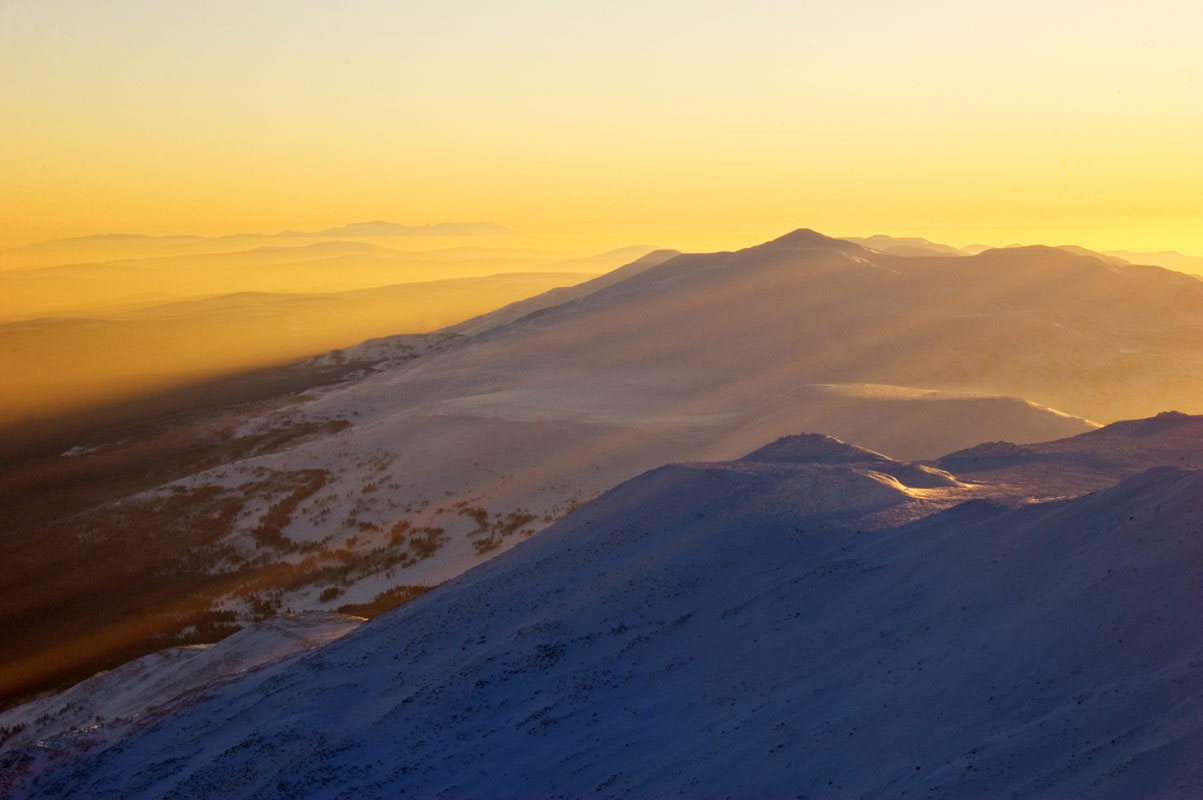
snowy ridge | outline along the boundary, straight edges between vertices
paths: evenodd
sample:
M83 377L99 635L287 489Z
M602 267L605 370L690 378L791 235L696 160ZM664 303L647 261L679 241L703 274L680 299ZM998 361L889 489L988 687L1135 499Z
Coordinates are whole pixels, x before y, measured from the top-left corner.
M397 366L420 356L431 353L456 341L460 337L450 332L437 332L429 334L406 334L370 339L353 346L314 357L301 364L301 368L321 368L349 363L371 365L379 370Z
M4 756L5 789L14 796L162 797L535 796L1002 796L1067 797L1196 796L1202 792L1203 643L1194 633L1203 628L1203 471L1163 465L1076 499L1008 504L1009 485L953 485L916 494L877 480L906 467L874 453L859 462L837 443L810 437L779 446L811 460L670 465L624 483L527 542L312 654L262 669L215 689L215 694L86 751L65 740Z
M679 255L677 250L654 250L630 263L577 285L552 289L530 298L514 302L496 310L448 327L444 331L463 335L476 335L522 319L546 309L572 302L600 289L617 283Z
M1203 416L1163 411L1153 418L1118 422L1078 436L1043 443L1020 445L1008 442L989 442L942 457L934 464L963 476L1001 486L1011 485L1012 491L1038 496L1077 494L1110 485L1123 478L1160 465L1192 469L1203 464Z
M743 461L755 461L769 463L810 463L841 464L861 462L888 463L893 461L880 453L856 445L843 442L836 438L825 434L798 434L784 437L743 457Z

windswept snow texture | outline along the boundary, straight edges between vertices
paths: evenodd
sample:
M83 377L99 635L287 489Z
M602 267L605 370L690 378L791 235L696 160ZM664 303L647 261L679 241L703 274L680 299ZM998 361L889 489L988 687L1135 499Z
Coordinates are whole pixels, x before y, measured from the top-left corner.
M115 798L583 797L1196 797L1203 794L1203 594L1203 470L1156 466L1089 495L1030 503L986 483L974 486L821 437L796 437L735 462L669 465L629 481L527 542L314 653L212 689L212 696L127 730L109 730L7 755L2 765L10 796ZM1093 453L1118 452L1163 417L1069 441L1113 441Z

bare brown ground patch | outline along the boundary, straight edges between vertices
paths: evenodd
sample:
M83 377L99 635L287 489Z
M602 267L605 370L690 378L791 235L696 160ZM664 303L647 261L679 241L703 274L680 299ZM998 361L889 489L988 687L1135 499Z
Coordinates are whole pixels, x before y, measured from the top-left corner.
M36 693L63 686L166 646L216 640L238 629L228 613L212 609L212 601L262 570L263 564L218 565L231 555L220 542L255 492L285 492L283 503L265 522L281 529L299 502L318 488L317 470L276 476L274 486L250 485L237 492L213 485L177 488L169 493L145 493L196 472L258 454L281 450L312 436L333 434L349 424L343 421L288 423L245 437L234 433L246 419L266 417L280 407L282 385L289 391L334 381L346 373L270 375L255 387L242 387L239 401L206 406L207 394L184 399L198 407L164 416L150 417L134 422L90 431L77 456L62 455L63 440L46 439L41 445L0 463L0 632L0 708ZM273 393L278 396L246 400L244 395ZM71 430L78 420L65 422L62 431Z

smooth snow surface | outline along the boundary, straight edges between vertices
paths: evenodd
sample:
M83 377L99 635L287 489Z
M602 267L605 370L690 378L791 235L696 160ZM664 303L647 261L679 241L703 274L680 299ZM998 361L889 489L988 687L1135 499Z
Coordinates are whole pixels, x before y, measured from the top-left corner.
M1014 487L1039 483L1043 464L1021 481L1018 460L998 485L981 468L974 485L820 437L789 438L737 462L669 465L626 482L529 541L313 653L247 674L157 718L8 754L0 765L9 796L114 798L435 797L1196 797L1203 794L1203 594L1203 470L1173 465L1203 444L1203 419L1164 415L1045 446L1066 464L1080 463L1060 489L1078 488L1078 497L1033 502ZM924 476L934 487L923 489L907 481Z

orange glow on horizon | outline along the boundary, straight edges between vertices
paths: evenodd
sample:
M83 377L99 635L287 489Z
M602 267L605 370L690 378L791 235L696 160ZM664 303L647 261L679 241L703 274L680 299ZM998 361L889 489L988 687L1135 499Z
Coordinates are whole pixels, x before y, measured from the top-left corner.
M307 229L378 218L410 223L489 219L526 234L586 244L648 244L694 250L746 246L800 226L837 234L916 235L953 244L1072 243L1095 249L1203 251L1203 106L1198 94L1203 6L1159 0L1134 7L1026 0L996 8L925 0L905 7L863 0L837 10L775 0L755 0L739 8L670 0L589 7L520 1L502 13L482 0L445 4L360 1L337 7L305 1L281 8L264 0L239 4L238 12L184 3L119 0L98 8L56 2L11 4L0 13L0 86L6 99L0 134L0 247L91 233L214 234Z

